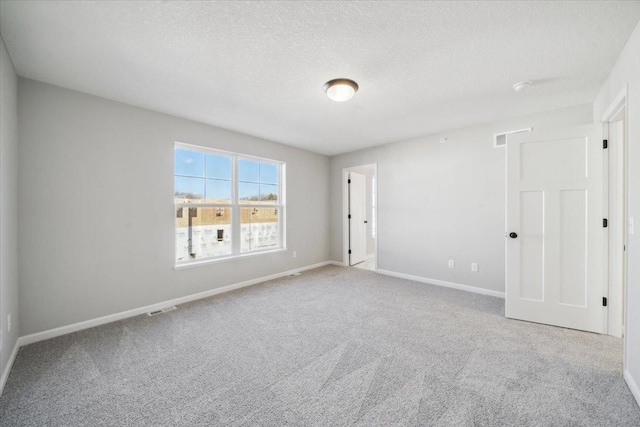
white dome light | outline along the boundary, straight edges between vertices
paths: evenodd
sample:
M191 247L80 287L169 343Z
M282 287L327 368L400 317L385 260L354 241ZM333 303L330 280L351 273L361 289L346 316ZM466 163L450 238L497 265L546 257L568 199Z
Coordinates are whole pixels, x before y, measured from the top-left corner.
M524 82L519 82L513 85L513 89L517 92L519 92L527 89L532 83L528 81L522 81Z
M338 102L342 102L346 101L350 99L354 96L358 89L358 85L355 81L348 79L341 78L339 79L335 79L328 82L324 84L324 90L328 97L332 100Z

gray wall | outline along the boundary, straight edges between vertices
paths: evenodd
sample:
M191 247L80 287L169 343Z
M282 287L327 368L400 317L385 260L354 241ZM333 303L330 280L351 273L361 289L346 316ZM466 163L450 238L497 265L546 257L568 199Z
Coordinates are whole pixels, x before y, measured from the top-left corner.
M378 268L390 271L446 281L503 292L505 284L504 240L505 222L505 149L493 147L493 133L529 127L562 126L592 123L592 105L583 105L528 117L493 123L386 145L332 157L330 183L331 205L331 259L342 262L341 178L342 168L374 163L378 163ZM479 273L471 272L471 262L479 262ZM448 269L448 259L455 259L455 269ZM438 142L442 136L449 138L445 144Z
M19 203L20 262L19 266L21 335L25 335L151 304L328 260L328 157L241 134L142 109L30 80L20 78L18 119L20 136L19 165L20 192ZM174 271L173 151L176 141L285 161L287 165L287 229L288 251L221 262ZM291 258L295 249L298 258Z
M18 260L17 256L18 192L18 144L17 107L18 79L3 41L0 37L0 233L1 237L0 244L0 326L2 332L2 356L0 362L0 375L3 373L18 337L19 328L18 309ZM7 329L7 317L10 313L12 317L12 327L10 333Z
M627 154L629 181L628 192L629 196L628 203L629 215L635 219L635 233L629 236L627 247L628 266L626 335L625 333L626 374L635 383L635 387L640 387L640 22L636 27L594 102L594 121L601 121L603 115L624 87L628 83L627 103L628 113L627 134L629 150ZM636 398L640 405L640 388L636 388Z

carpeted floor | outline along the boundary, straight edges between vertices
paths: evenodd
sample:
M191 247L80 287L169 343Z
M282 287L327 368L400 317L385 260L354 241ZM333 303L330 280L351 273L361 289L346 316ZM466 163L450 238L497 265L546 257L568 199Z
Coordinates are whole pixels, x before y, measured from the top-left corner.
M357 264L353 265L354 268L359 268L361 269L375 271L375 258L371 257L373 258L369 258L364 261Z
M478 425L497 426L640 426L640 411L622 378L622 341L611 337L504 319L504 300L389 277L355 268L326 267L180 306L178 310L152 317L140 316L23 347L19 353L0 402L0 425L40 426L155 425L172 426L213 425L249 426L266 425L328 426L332 425L387 426L397 425L444 426Z

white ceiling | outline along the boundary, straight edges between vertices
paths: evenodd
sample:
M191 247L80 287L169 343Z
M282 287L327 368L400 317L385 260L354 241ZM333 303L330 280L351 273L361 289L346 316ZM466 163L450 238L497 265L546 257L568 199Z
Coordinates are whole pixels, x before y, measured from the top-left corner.
M92 94L234 130L330 155L478 123L593 101L640 16L640 2L204 2L113 2L1 1L0 6L0 31L19 75ZM327 98L321 88L326 81L340 77L355 79L361 89L350 102L336 103ZM535 82L527 92L515 93L510 87L521 79Z

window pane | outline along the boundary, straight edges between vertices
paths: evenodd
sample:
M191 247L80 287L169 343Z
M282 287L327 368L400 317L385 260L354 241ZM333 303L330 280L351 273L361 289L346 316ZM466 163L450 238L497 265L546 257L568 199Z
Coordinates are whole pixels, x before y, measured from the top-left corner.
M178 203L188 201L196 201L201 202L204 198L204 179L175 176L175 189L174 191L175 201Z
M259 182L259 169L260 164L258 162L240 159L238 161L238 177L239 181L252 182Z
M207 207L201 208L182 207L176 209L176 257L178 263L190 260L232 254L231 235L232 209Z
M248 252L262 249L279 247L280 244L279 239L278 207L247 207L241 209L241 252Z
M231 182L229 181L220 180L206 179L206 201L209 203L224 203L231 204Z
M180 149L176 148L175 151L175 175L179 175L199 177L204 177L204 154L199 152Z
M263 204L278 204L278 185L260 184L260 199Z
M260 163L260 182L270 184L279 184L279 175L278 171L279 169L278 165L265 163Z
M206 178L216 178L226 180L231 180L231 158L226 156L213 155L207 154L205 159L206 167Z
M238 190L240 203L257 202L259 201L259 186L258 184L239 182Z

